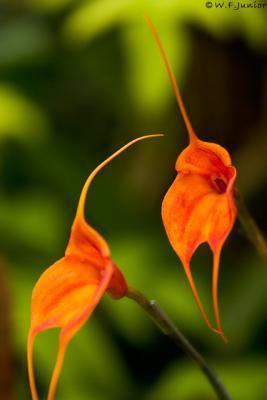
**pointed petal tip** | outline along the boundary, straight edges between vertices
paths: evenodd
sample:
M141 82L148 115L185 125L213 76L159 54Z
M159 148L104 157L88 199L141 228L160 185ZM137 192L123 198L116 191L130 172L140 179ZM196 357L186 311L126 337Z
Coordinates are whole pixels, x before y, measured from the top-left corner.
M86 254L98 251L103 257L110 258L110 250L108 245L104 238L94 229L88 224L85 218L85 205L88 191L94 179L99 172L114 159L134 144L144 139L147 139L164 136L162 133L154 133L156 134L143 135L132 140L109 156L92 171L86 181L81 191L73 224L72 226L70 239L64 255L79 255L83 257Z
M156 134L151 134L140 137L140 139L143 138L156 137L160 137L165 135L162 133L154 133Z
M58 382L63 363L65 354L66 352L68 341L64 340L64 336L62 334L62 330L61 333L59 343L59 348L57 356L56 361L52 375L52 376L49 387L48 396L48 400L54 400Z
M221 332L221 337L225 344L228 344L229 342L228 338L227 338L223 332Z
M229 342L228 339L223 331L219 329L214 328L214 327L209 324L206 323L206 320L205 322L209 329L213 332L220 336L221 339L227 344Z
M132 140L118 150L116 151L108 157L101 163L97 166L89 176L86 181L81 192L80 198L78 203L76 215L75 219L78 218L85 220L84 213L85 202L88 190L93 180L98 173L108 164L114 159L134 144L142 140L157 137L163 136L163 134L161 133L155 133L157 134L144 135L136 138Z
M212 332L216 333L224 342L225 343L227 344L229 341L224 332L221 330L208 326Z
M28 336L27 347L27 354L28 372L28 376L30 389L31 399L34 400L38 400L38 396L35 381L34 371L33 364L33 348L34 340L36 335L32 329L33 328L30 328Z
M145 20L151 32L153 38L158 48L168 76L176 98L178 106L182 115L188 134L189 138L190 144L192 144L198 140L198 139L193 129L183 102L181 95L180 90L177 84L173 70L158 33L156 28L151 19L146 15L144 15Z

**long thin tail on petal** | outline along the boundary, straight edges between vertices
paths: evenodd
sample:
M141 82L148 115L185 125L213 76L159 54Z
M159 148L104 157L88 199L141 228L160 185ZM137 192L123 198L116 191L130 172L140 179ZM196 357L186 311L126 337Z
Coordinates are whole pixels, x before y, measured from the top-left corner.
M38 400L38 396L36 388L35 380L34 376L33 363L33 347L35 336L31 329L28 336L27 352L28 366L28 372L30 388L32 400Z
M218 302L218 285L219 265L220 255L221 249L219 249L214 252L213 257L213 267L212 288L212 292L213 306L216 323L219 331L222 332L222 337L226 343L228 341L223 332L223 330L220 318Z
M163 46L156 29L150 18L148 16L144 16L146 21L159 50L163 61L165 65L167 72L177 100L178 106L180 110L185 124L188 132L190 143L194 142L198 139L193 129L185 108L175 77L171 66Z
M59 346L59 348L56 361L51 380L49 387L48 397L47 400L54 400L58 381L63 362L67 345L67 340L66 342L65 338L60 335Z
M148 135L136 138L118 150L110 156L98 166L95 169L90 175L85 183L81 193L77 209L76 217L83 218L84 220L84 207L86 199L87 192L90 186L90 185L94 178L102 168L124 151L135 143L140 141L144 139L148 139L150 138L163 136L163 134L154 134L152 135Z
M221 331L214 328L210 322L205 312L202 304L198 295L191 272L189 263L188 265L184 265L184 269L191 288L193 294L200 311L204 320L206 324L212 331L221 335L222 335L222 332Z

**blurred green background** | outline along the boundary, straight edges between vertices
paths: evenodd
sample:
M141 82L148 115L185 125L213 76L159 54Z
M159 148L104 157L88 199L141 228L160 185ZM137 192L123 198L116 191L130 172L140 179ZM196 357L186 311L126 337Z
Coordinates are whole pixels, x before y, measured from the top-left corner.
M219 143L228 149L238 170L238 185L261 229L266 233L267 105L267 7L244 9L205 7L205 1L171 0L152 1L122 0L0 0L0 273L0 400L29 399L26 364L26 341L29 322L31 291L40 274L64 253L81 188L90 171L109 155L131 139L144 134L164 132L166 136L137 144L106 167L95 180L89 192L87 219L108 241L115 263L120 267L129 283L159 302L220 375L234 399L267 400L267 344L267 270L237 222L223 250L219 286L219 297L223 324L230 343L226 345L205 326L192 296L180 263L167 241L160 217L161 200L175 176L174 166L178 153L187 145L187 135L160 57L143 18L144 12L148 13L156 25L172 64L192 123L201 139ZM144 313L128 299L113 301L106 295L90 320L72 341L68 349L58 388L57 399L72 400L206 400L216 398L206 380L193 362L160 333ZM57 347L57 331L43 332L35 343L34 362L40 398L45 398ZM211 317L211 255L206 246L201 246L193 259L192 268L203 302Z

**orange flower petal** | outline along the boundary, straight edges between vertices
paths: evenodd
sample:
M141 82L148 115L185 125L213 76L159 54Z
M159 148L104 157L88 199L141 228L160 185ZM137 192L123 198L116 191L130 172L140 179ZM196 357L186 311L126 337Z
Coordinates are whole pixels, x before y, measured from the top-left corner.
M236 208L234 203L233 190L236 174L236 170L231 164L230 156L224 148L216 144L199 140L194 131L185 109L175 77L157 32L150 19L146 16L146 20L159 49L177 100L178 106L180 110L188 132L190 145L179 155L176 163L177 177L166 194L162 204L162 218L167 235L173 248L181 260L195 299L199 307L203 317L209 328L225 337L223 333L219 315L217 292L219 261L222 246L232 228L236 215ZM214 313L218 329L213 328L206 315L198 295L190 269L190 260L197 247L207 241L213 253L213 275L212 292Z
M42 331L51 328L60 328L60 348L49 391L49 398L53 398L57 380L53 377L58 377L62 362L64 354L67 344L71 338L81 327L89 317L106 290L113 272L113 266L111 262L103 263L103 270L87 263L83 263L72 256L62 258L44 272L38 281L34 289L32 297L32 315L29 336L28 358L31 381L32 393L36 393L33 377L32 358L32 348L34 339L37 334Z
M226 192L221 193L215 189L215 185L209 175L205 174L201 175L188 170L180 172L171 186L164 198L162 205L162 216L165 229L172 246L182 262L193 293L202 314L208 326L214 331L205 313L197 293L190 271L190 260L196 249L201 243L208 242L214 254L213 279L213 303L216 320L219 330L222 330L219 316L217 300L217 288L219 257L222 245L232 228L236 214L236 210L233 199L232 190L229 190L235 177L235 171L233 167L229 167L228 174L232 173L232 177Z
M33 291L31 315L31 325L28 338L28 367L30 387L33 400L38 400L34 377L32 357L34 338L40 332L50 328L60 328L59 350L49 389L48 400L53 400L59 375L67 345L73 335L77 332L90 316L92 312L106 291L113 297L117 299L125 295L127 291L127 284L122 274L110 259L110 251L106 242L86 221L84 215L85 202L88 190L92 181L98 172L113 159L133 144L141 140L162 135L147 135L133 140L124 146L99 165L89 176L81 192L76 214L71 231L70 239L66 249L65 256L50 267L42 274Z

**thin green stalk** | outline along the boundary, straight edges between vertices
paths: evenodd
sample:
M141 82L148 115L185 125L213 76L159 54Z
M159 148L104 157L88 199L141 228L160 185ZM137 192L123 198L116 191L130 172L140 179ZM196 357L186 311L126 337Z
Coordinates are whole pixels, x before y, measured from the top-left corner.
M180 331L166 313L159 305L156 301L147 299L144 294L132 288L129 288L126 296L133 300L145 310L162 332L173 340L176 345L184 350L187 355L197 363L209 381L220 400L231 400L231 398L221 381L213 369L209 366L207 362Z
M238 218L249 239L254 246L261 257L267 265L267 244L263 235L249 211L246 205L242 196L237 189L235 192L235 197L238 213Z

